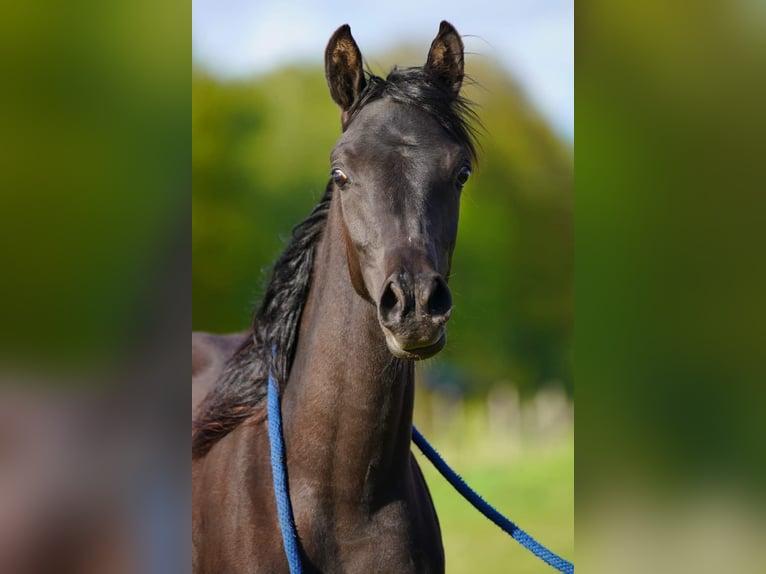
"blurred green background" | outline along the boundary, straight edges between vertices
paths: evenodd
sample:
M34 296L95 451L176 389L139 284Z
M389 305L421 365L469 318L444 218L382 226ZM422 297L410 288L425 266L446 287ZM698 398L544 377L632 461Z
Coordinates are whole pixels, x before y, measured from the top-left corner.
M479 491L539 539L567 557L573 557L573 432L572 427L573 149L552 130L508 73L488 60L471 64L467 68L474 81L464 91L474 102L485 129L480 139L480 162L463 194L458 241L450 284L455 302L447 348L421 368L415 420L419 427ZM306 216L319 198L329 175L329 153L340 132L339 113L328 95L319 53L316 65L288 66L245 79L223 80L198 65L192 73L192 183L193 329L227 333L248 327L253 308L267 280L269 266L283 247L293 225ZM516 572L543 572L547 568L478 514L429 468L426 473L442 520L450 572L505 572L510 562ZM421 63L425 48L402 46L393 52L373 59L412 65ZM387 68L373 70L385 75Z
M732 2L672 3L577 2L577 107L578 143L576 193L576 314L578 567L597 573L761 572L766 558L766 447L764 441L766 317L766 269L763 252L766 244L766 196L763 182L766 85L766 2L739 0Z

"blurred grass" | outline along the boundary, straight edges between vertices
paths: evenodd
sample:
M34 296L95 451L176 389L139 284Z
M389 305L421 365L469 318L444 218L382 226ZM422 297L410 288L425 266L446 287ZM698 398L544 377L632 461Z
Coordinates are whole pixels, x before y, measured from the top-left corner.
M540 449L527 444L512 457L488 457L484 448L468 449L460 448L460 455L442 435L426 437L456 471L486 500L538 541L566 559L574 561L574 446L573 433L571 429L554 444ZM445 549L448 574L492 573L541 574L550 572L550 568L489 521L460 496L418 451L416 455L426 478L439 516Z

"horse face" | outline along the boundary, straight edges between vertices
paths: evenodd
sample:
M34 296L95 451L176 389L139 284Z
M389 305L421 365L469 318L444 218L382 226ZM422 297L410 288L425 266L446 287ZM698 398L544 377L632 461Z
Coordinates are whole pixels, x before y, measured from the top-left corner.
M327 78L333 97L341 108L344 131L332 152L332 177L341 206L350 277L356 292L377 306L378 319L390 352L399 358L418 359L430 357L443 348L446 340L445 327L452 311L452 299L447 283L457 232L461 188L470 173L469 153L424 106L409 105L384 94L354 111L354 106L365 87L360 54L347 28L342 26L331 39L326 55ZM456 97L462 78L462 43L452 27L445 23L431 48L426 69L446 65L443 60L459 48L459 56L449 61L453 64L459 61L460 68L431 76L444 81L443 95Z

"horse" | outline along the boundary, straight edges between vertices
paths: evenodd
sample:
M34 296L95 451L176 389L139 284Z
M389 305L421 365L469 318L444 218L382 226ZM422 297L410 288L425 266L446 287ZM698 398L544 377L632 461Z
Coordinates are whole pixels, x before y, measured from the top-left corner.
M453 303L448 283L457 233L461 191L476 161L477 116L470 102L459 93L464 82L464 51L461 37L452 25L443 20L422 67L394 68L383 79L364 69L361 53L347 24L335 30L325 50L325 73L330 95L340 109L341 134L332 150L330 176L323 195L309 216L294 228L290 241L275 264L250 330L236 335L193 334L192 517L192 559L194 573L289 573L281 536L272 484L265 406L269 372L279 384L288 483L304 572L357 572L436 573L446 569L440 526L430 494L411 449L415 362L435 356L444 346Z

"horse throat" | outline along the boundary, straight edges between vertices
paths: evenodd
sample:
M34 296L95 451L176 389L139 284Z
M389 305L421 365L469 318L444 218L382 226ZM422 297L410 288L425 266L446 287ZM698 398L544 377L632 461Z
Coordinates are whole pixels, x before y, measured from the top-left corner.
M342 512L345 503L348 511L374 512L376 508L397 495L396 490L405 488L410 462L410 443L414 397L414 363L397 359L388 351L374 305L360 296L351 282L339 204L337 197L331 206L326 228L315 254L312 283L302 317L293 367L283 397L283 420L291 493L298 512L302 499L309 505L332 503L334 512Z

